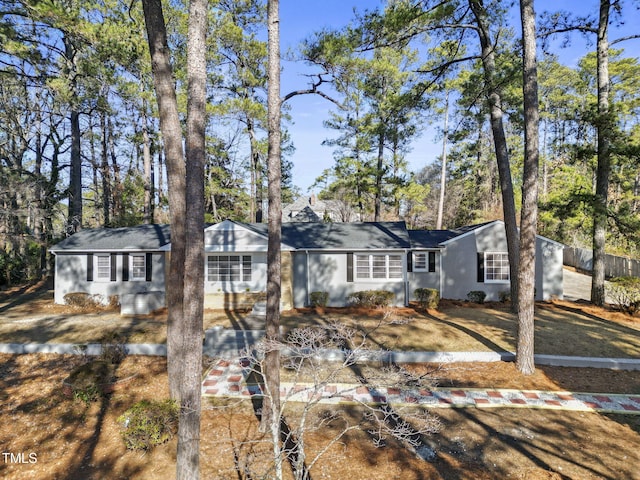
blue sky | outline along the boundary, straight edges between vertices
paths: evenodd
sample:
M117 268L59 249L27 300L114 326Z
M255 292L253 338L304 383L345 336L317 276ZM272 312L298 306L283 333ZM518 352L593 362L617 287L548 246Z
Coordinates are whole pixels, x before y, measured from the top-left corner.
M323 123L333 106L330 102L316 95L297 96L289 101L290 112L293 122L288 128L296 149L293 158L293 184L301 188L303 194L308 193L310 187L323 170L333 165L332 148L321 145L323 140L334 136L335 132L325 129ZM366 9L375 9L386 3L380 0L280 0L281 50L283 54L297 45L301 41L312 33L326 27L340 27L346 25L353 17L354 7L360 12ZM426 124L423 133L416 141L407 158L410 170L416 171L433 162L443 149L436 138L437 128ZM535 0L536 14L548 10L567 10L578 14L583 13L585 8L597 11L599 0ZM302 75L306 69L303 65L283 62L282 95L306 87L307 81ZM566 49L555 49L563 63L571 65L594 47L587 47L583 39L575 35L571 47ZM637 7L626 5L625 24L622 31L610 30L610 40L625 34L635 34L640 23L640 14ZM638 57L640 53L640 40L631 40L623 45L628 55ZM516 9L513 27L516 32L520 31L519 15Z

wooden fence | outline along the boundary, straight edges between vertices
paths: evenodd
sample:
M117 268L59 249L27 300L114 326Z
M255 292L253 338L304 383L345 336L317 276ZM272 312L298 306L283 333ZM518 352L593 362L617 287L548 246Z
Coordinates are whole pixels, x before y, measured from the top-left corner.
M640 261L625 257L614 256L607 254L605 260L605 276L608 278L626 276L633 276L640 277ZM563 260L564 265L571 266L579 270L591 273L593 260L592 257L592 250L570 247L564 247Z

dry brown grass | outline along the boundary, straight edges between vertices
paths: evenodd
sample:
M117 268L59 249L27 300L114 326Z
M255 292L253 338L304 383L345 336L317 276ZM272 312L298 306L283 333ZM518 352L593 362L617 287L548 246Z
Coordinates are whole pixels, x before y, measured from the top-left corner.
M298 309L282 313L282 322L285 331L304 326L326 324L333 321L339 321L370 332L369 337L373 345L393 350L424 351L514 351L517 321L504 303L477 305L466 302L442 301L439 309L426 311L415 308L393 308L391 318L402 323L381 324L384 310L357 308ZM83 309L52 304L52 291L42 284L39 288L17 289L0 295L0 343L81 343L98 342L107 334L120 333L128 343L166 343L166 310L161 310L150 315L123 317L116 311L107 309ZM606 308L598 308L587 304L559 301L551 303L538 303L536 314L536 353L545 354L625 358L640 358L640 319ZM262 329L260 319L252 319L247 312L219 310L206 310L203 328L220 325L226 328Z

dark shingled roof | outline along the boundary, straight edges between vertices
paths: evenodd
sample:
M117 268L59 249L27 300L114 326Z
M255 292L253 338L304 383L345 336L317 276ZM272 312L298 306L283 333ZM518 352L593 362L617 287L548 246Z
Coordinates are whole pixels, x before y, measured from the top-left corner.
M85 251L116 250L144 250L148 251L157 250L170 242L170 232L169 225L141 225L133 227L91 229L82 230L51 247L51 251Z
M308 206L306 206L292 218L292 222L320 222L323 220Z
M412 248L438 248L443 243L454 238L484 226L491 222L487 222L480 224L461 227L456 229L446 230L408 230Z
M444 242L486 225L486 223L449 230L407 230L404 222L353 222L349 223L290 222L282 224L282 243L296 249L325 250L343 250L437 248ZM90 229L83 230L65 239L51 248L51 252L64 251L80 251L84 252L126 250L150 251L157 250L171 242L169 225L141 225L133 227ZM266 237L268 224L233 222Z
M336 249L410 249L410 241L404 222L371 222L341 223L289 222L282 224L282 243L297 249L323 249L327 250ZM250 224L238 222L237 223L265 236L267 235L267 224Z

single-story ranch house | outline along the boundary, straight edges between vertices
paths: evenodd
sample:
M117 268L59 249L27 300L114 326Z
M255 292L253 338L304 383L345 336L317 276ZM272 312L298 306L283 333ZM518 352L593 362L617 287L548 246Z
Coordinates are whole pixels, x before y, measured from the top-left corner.
M417 288L431 288L439 291L441 298L465 299L470 291L484 290L487 300L498 300L502 292L508 292L510 280L504 222L495 221L451 230L408 230L403 222L324 223L316 222L291 222L282 224L282 309L309 306L311 291L328 291L329 306L345 306L349 294L363 290L385 289L395 293L395 305L407 305ZM83 230L50 248L55 257L55 303L65 303L65 294L83 292L105 300L117 295L122 307L122 313L144 313L165 305L166 273L171 248L169 227L165 225L144 225L136 227L92 229ZM266 289L267 225L225 221L205 227L205 308L249 308L264 297ZM536 262L536 300L562 298L563 289L562 256L563 244L538 236Z

